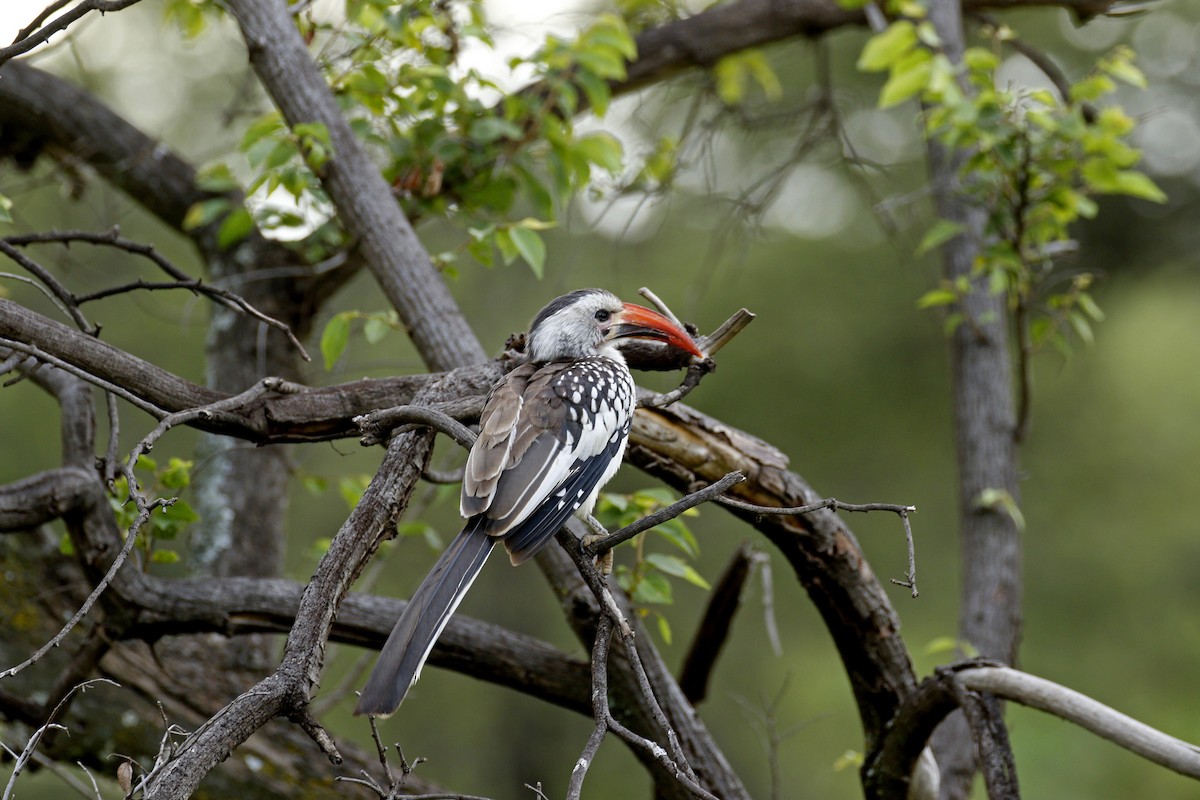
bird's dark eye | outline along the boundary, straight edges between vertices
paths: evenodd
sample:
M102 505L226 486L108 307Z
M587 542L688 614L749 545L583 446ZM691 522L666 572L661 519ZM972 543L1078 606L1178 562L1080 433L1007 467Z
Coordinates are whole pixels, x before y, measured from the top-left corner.
M611 312L605 309L601 309L596 311L594 316L596 320L601 322L605 322L609 320L611 316Z

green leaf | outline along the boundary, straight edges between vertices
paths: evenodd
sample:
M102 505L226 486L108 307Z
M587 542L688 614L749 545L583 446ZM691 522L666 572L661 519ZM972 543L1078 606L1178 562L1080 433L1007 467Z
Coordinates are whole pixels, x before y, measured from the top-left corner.
M585 37L591 42L607 47L615 51L628 60L634 60L637 56L636 43L627 26L625 20L620 16L609 12L600 16L594 26L585 33Z
M1120 46L1110 56L1100 62L1100 68L1113 77L1139 89L1147 89L1147 81L1143 72L1133 64L1134 53L1128 46Z
M1168 198L1164 192L1149 177L1142 173L1130 170L1125 170L1117 172L1116 179L1116 192L1127 195L1159 203L1165 203Z
M236 190L239 185L228 165L219 162L203 170L197 175L196 186L205 191L217 193L222 193Z
M623 149L620 141L610 134L602 132L596 132L580 138L575 145L575 150L582 155L590 162L595 163L614 175L622 171L623 165Z
M391 325L389 321L385 316L373 315L365 321L363 330L364 336L368 343L375 344L382 340L391 329Z
M608 80L624 80L627 74L625 60L620 54L606 47L595 47L575 52L574 59L580 66L593 73L600 78Z
M720 58L713 68L713 76L715 80L717 94L721 101L729 106L737 106L744 100L747 71L737 53Z
M744 83L747 77L752 77L762 90L768 101L777 102L782 96L782 88L778 77L765 56L759 49L749 49L725 58L737 60L733 64L735 70L734 77L737 82L737 88L739 95L744 93ZM736 104L736 100L728 104Z
M857 770L861 768L865 759L861 752L849 749L835 760L832 766L835 772L840 772L849 769Z
M243 136L239 148L244 154L262 139L282 130L284 126L282 118L279 112L271 112L261 117L250 125Z
M170 489L181 489L187 487L190 483L190 471L194 462L175 457L171 457L166 468L159 476L159 480L164 487Z
M543 278L546 252L546 247L540 235L536 231L526 227L513 227L509 231L513 245L528 264L538 279Z
M14 220L11 215L11 210L13 206L12 200L3 194L0 194L0 222L6 222L10 223Z
M908 59L894 69L881 90L878 106L882 109L892 107L917 95L928 86L933 72L933 62L927 51L920 50L912 54L917 57Z
M641 604L672 604L672 589L668 580L660 573L651 572L642 577L634 589L632 597L635 602Z
M341 495L348 508L353 509L358 503L365 491L371 479L369 475L346 476L339 480L338 488Z
M866 72L876 72L888 69L919 44L915 27L910 20L900 20L891 24L887 29L868 40L857 63L857 69Z
M1092 319L1098 322L1104 319L1105 315L1090 294L1083 292L1077 298L1077 302L1082 311Z
M184 231L192 231L203 227L213 222L227 211L231 206L230 200L223 198L213 198L194 203L185 214L182 224Z
M672 642L672 632L668 621L665 616L661 614L657 614L656 619L659 634L665 644L669 646Z
M1019 531L1026 529L1023 515L1013 496L1006 490L998 488L985 488L978 495L973 505L977 508L985 509L1006 515L1013 521Z
M343 353L348 345L350 332L350 315L344 312L336 315L327 323L322 333L320 341L320 347L326 371L331 370Z
M472 239L467 245L467 251L474 259L484 266L491 267L494 265L494 251L491 239L479 240Z
M1068 320L1077 335L1087 346L1094 346L1094 335L1089 322L1084 314L1078 311L1072 311L1068 316Z
M312 495L319 495L325 492L328 487L328 481L323 477L312 475L303 475L300 480L303 487Z
M665 573L682 578L692 584L706 590L711 588L710 584L689 564L679 557L655 553L651 553L645 556L646 561Z
M254 220L249 211L242 207L235 209L223 219L218 229L217 238L217 244L222 249L226 249L239 242L252 232L255 226Z
M161 564L170 564L179 562L181 558L177 551L167 549L156 549L151 556L151 562Z
M928 291L917 300L917 308L922 309L953 304L957 302L959 298L958 294L950 288L942 287Z
M597 117L603 117L607 110L611 99L611 91L607 82L589 71L579 71L573 77L574 81L583 91L591 108Z
M511 264L520 254L513 240L511 233L511 229L503 228L495 231L493 237L494 242L502 257L505 264Z
M916 255L921 256L948 241L961 233L966 228L963 224L940 218L927 232L916 249Z
M666 539L690 557L695 558L699 553L698 544L693 534L681 520L677 518L659 525L652 529L657 534Z
M1112 80L1103 74L1097 74L1088 77L1076 83L1070 88L1070 97L1073 102L1085 102L1094 101L1114 91L1116 87Z
M469 129L469 137L478 143L489 144L503 138L518 140L522 138L523 133L521 128L512 121L495 116L487 116L475 121Z

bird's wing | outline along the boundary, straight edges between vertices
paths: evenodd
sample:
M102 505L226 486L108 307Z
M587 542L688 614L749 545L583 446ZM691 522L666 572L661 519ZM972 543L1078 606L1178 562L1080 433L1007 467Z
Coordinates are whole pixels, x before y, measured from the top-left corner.
M599 453L574 462L566 479L559 484L557 489L517 526L510 530L503 540L512 564L520 564L536 553L547 539L555 534L570 517L590 496L602 479L607 467L614 461L621 458L632 419L627 419L622 428L614 432L605 448Z
M479 437L470 451L464 472L460 506L462 516L468 519L485 512L491 506L498 482L508 464L519 429L518 424L524 410L526 389L537 368L530 364L525 364L513 370L491 389L481 414ZM522 448L528 448L528 442L522 442Z
M524 560L588 498L614 459L619 458L628 430L628 416L602 400L583 395L579 386L589 384L588 362L548 364L536 369L519 368L492 391L481 416L481 436L469 457L464 480L462 510L466 517L482 514L487 518L486 532L504 538L514 561Z

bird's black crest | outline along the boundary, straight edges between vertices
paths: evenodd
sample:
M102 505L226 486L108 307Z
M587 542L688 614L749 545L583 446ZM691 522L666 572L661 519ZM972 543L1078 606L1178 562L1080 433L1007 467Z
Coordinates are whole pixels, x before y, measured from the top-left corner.
M604 290L591 288L573 291L551 301L537 313L530 326L529 330L530 334L546 319L585 296L594 293L600 293Z

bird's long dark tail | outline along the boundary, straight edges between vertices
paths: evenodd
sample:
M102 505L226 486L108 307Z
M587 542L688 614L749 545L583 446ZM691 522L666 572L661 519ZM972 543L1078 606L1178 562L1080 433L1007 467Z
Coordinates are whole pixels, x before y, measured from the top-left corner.
M354 713L387 716L396 710L417 678L434 644L485 563L495 540L480 530L475 522L470 522L449 546L412 596L388 638L362 692Z

